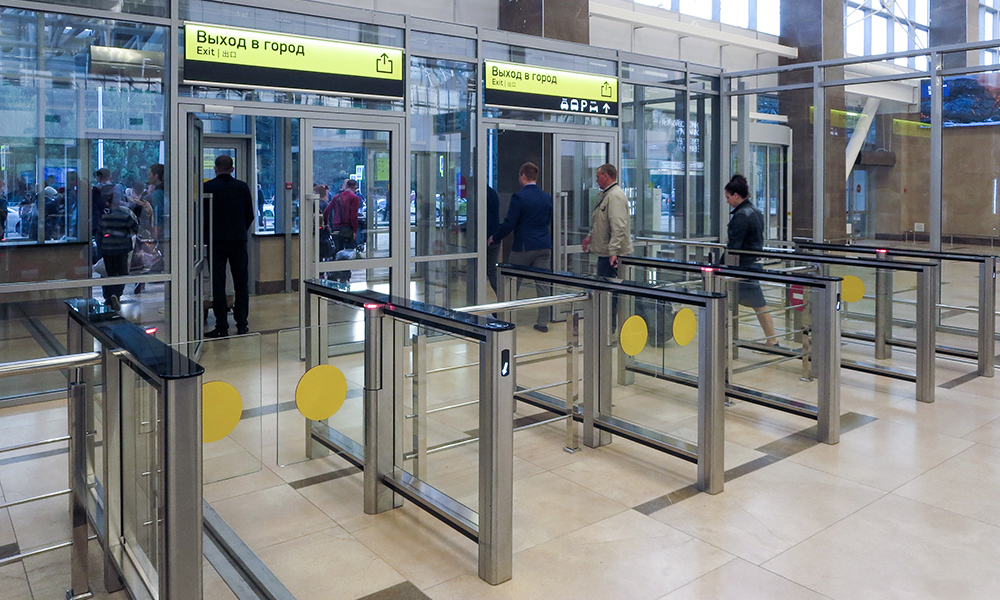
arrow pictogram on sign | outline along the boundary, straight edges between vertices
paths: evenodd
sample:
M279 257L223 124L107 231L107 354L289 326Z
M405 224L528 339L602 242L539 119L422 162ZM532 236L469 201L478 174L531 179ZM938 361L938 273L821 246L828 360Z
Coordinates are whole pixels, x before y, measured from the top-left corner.
M601 97L611 98L613 94L613 89L609 82L605 81L601 88Z
M382 53L376 60L376 71L380 73L393 73L393 65L391 61L386 53Z

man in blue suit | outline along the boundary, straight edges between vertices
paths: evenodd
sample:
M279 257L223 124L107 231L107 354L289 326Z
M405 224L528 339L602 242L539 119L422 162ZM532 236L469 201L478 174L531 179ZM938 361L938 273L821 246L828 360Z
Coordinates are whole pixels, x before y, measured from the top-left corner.
M508 263L547 269L551 269L552 259L552 246L551 227L553 207L552 197L537 186L539 167L528 161L519 169L519 181L523 187L521 191L513 194L505 220L487 241L488 245L498 242L513 231L514 241ZM534 329L543 332L548 332L549 307L538 308L538 314ZM537 295L541 297L549 295L548 285L536 284Z

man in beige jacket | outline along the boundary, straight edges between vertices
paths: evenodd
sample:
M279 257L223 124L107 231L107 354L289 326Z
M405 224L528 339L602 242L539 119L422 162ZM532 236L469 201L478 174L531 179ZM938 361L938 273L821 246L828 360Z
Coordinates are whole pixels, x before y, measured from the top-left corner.
M617 169L611 164L605 164L597 169L596 180L601 189L600 199L592 214L591 233L582 241L582 250L598 255L597 276L618 278L618 256L631 254L633 249L630 232L630 217L626 195L617 182Z

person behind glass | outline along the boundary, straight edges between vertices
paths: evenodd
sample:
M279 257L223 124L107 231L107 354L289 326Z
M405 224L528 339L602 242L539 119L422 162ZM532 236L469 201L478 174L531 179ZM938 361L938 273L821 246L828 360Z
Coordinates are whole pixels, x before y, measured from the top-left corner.
M100 248L106 272L108 277L128 276L129 270L128 254L133 248L132 236L138 232L139 224L135 215L122 200L112 196L110 206L104 209L100 219ZM124 284L102 286L105 303L117 312L121 309L120 298L125 288Z
M486 210L486 225L487 240L492 239L500 225L499 218L499 197L495 189L487 185ZM503 245L499 239L494 239L493 243L488 243L486 253L487 266L486 267L487 278L491 287L496 294L497 290L497 265Z
M356 248L356 237L359 229L358 212L360 204L360 199L356 192L358 188L358 181L348 178L344 182L340 192L332 198L323 213L324 222L332 234L335 251L348 250Z
M617 182L617 170L612 164L604 164L597 169L596 180L601 189L598 203L592 213L590 232L582 243L582 251L597 255L597 276L613 278L618 278L618 257L631 254L633 250L630 231L630 217L627 199L623 190Z
M8 213L7 198L6 181L3 173L0 173L0 241L4 240L6 236L6 228Z
M212 194L212 272L213 310L216 321L215 328L205 335L210 338L220 338L228 335L228 328L225 268L228 261L234 285L234 301L233 312L238 334L242 335L248 333L249 291L248 254L247 250L248 230L254 221L253 198L247 183L233 178L233 161L231 156L221 155L215 159L216 177L204 184L204 192Z
M512 195L507 214L504 221L497 230L487 241L488 246L501 240L513 231L514 235L512 250L508 260L512 264L551 269L552 247L551 227L553 207L552 197L537 186L539 168L530 161L522 165L519 171L519 181L523 188ZM534 327L537 331L546 332L550 309L546 306L538 309L537 318ZM539 283L536 286L537 296L543 297L549 294L547 285Z
M724 189L725 198L731 208L730 219L727 228L728 241L727 248L731 249L763 251L764 233L764 218L760 210L748 199L749 191L747 180L742 175L734 174ZM753 309L766 337L766 345L774 347L778 346L772 317L766 308L766 302L759 282L741 279L738 283L738 303ZM739 267L751 270L763 270L756 257L739 255Z

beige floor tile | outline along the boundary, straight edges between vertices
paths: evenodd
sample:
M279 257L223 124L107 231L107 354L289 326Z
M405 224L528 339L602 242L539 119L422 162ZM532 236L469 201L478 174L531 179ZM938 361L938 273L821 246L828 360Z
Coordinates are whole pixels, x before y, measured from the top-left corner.
M473 574L464 575L423 591L434 600L494 599L543 600L606 600L657 599L732 560L731 555L633 511L625 512L515 554L512 580L497 586L490 586Z
M23 563L35 600L64 599L66 590L71 587L71 551L68 547L23 559ZM108 594L103 582L103 562L100 546L96 540L92 540L88 547L88 568L89 578L88 583L95 598L122 600L126 600L127 596L124 591Z
M224 581L209 563L203 566L203 600L237 600L236 596Z
M353 466L343 458L331 453L326 457L302 461L281 467L272 465L276 452L273 446L265 449L264 460L271 470L286 482L292 482L336 471Z
M694 483L697 476L697 470L694 465L685 461L622 439L615 439L612 444L593 449L587 448L580 449L582 456L580 460L554 470L554 473L611 499L627 507L632 507Z
M68 454L64 453L51 456L45 456L10 464L0 465L0 481L7 501L14 501L67 489L69 485L68 464Z
M476 572L478 557L477 545L418 507L407 502L404 506L373 517L371 525L353 533L354 537L370 549L404 577L421 589L433 586L466 573Z
M564 451L566 430L564 423L542 425L514 433L514 455L545 470L554 469L582 459L583 452L569 453Z
M982 445L976 445L969 449L937 466L894 492L898 495L921 502L1000 527L1000 514L998 510L1000 494L1000 449Z
M29 427L52 421L67 423L66 399L60 399L40 403L4 408L0 413L0 430L4 430L25 427ZM3 446L10 445L4 442Z
M963 439L977 443L991 446L995 448L1000 448L1000 419L997 419L971 432L963 437Z
M358 530L373 525L377 520L377 516L364 514L363 485L363 473L357 473L330 481L301 488L298 492L326 514L345 530L352 533Z
M288 486L278 486L214 502L213 507L243 540L255 551L276 544L330 528L334 523L321 511Z
M9 509L10 517L18 542L22 552L70 540L70 526L67 495L15 506Z
M272 546L259 552L260 558L298 600L353 600L402 582L403 578L370 550L340 528L331 528Z
M761 600L822 600L826 597L764 569L740 559L735 559L683 587L665 596L660 600L695 600L718 599Z
M18 563L12 564L0 567L0 595L5 600L32 600L32 596L27 577L22 564Z
M840 443L836 445L819 444L792 456L788 460L885 491L891 491L911 480L971 446L971 442L890 421L879 420L842 435Z
M834 599L872 598L910 600L938 600L945 598L968 600L985 600L1000 597L1000 579L997 575L996 556L1000 555L1000 529L938 508L890 494L763 565L766 569Z
M203 497L210 502L215 502L229 498L285 484L283 480L268 468L263 468L258 471L251 473L205 485L203 489Z
M700 494L654 513L651 517L755 564L766 561L884 495L881 491L786 461L781 461L726 483L725 492L716 495Z
M596 522L615 514L625 511L628 507L552 473L542 473L514 483L514 551L517 552Z
M995 397L984 398L953 390L937 388L934 403L917 402L911 399L897 400L885 406L875 408L867 413L882 420L887 420L955 437L963 437L1000 417L1000 403L996 402Z

